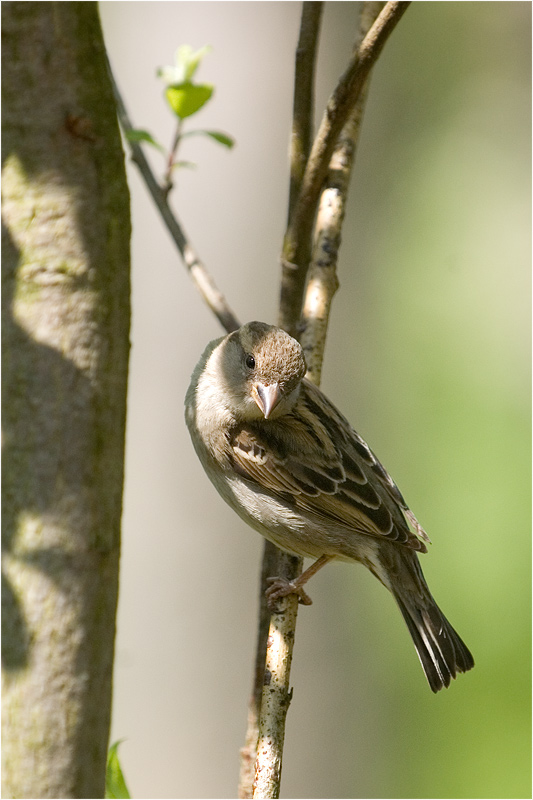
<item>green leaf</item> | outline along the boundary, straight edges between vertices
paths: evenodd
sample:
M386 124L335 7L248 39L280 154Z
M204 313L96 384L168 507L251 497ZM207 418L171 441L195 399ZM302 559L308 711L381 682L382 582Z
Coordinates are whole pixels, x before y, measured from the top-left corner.
M126 138L130 141L134 142L138 142L142 141L150 144L158 149L162 152L166 152L165 151L164 147L156 141L148 131L141 129L133 129L130 131L126 132Z
M194 52L190 45L182 45L177 50L175 56L175 65L157 69L157 75L163 79L167 84L180 84L190 81L204 57L211 49L211 46L205 46Z
M176 115L181 119L191 116L195 113L209 100L213 93L214 89L213 85L203 84L193 84L189 81L183 83L169 86L165 92L168 103Z
M109 750L108 755L106 771L106 788L105 797L111 799L128 800L131 796L128 789L123 775L118 756L118 746L125 740L119 740L112 745Z
M221 132L216 131L204 130L193 130L182 134L182 138L187 136L198 135L204 135L208 136L224 146L230 149L235 145L235 140L228 135Z

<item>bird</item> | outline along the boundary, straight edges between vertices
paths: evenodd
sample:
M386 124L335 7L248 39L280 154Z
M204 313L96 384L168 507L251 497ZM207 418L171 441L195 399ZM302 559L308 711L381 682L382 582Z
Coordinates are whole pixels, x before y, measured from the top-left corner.
M185 400L185 419L198 459L220 495L246 523L282 550L316 561L294 581L272 576L266 593L269 606L274 608L280 597L296 592L302 604L312 603L303 585L325 564L333 560L361 563L391 592L403 616L432 692L450 686L451 679L475 666L472 654L436 604L425 581L417 555L427 553L428 536L404 500L399 488L366 443L318 387L306 379L305 354L299 342L279 327L254 320L223 337L209 343L193 371Z

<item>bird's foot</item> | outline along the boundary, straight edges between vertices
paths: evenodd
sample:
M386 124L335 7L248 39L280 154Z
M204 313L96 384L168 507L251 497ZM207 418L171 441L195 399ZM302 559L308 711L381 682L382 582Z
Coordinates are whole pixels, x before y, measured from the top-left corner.
M290 594L297 594L299 603L306 605L311 605L312 601L308 594L304 590L302 585L299 584L297 579L293 581L280 577L271 577L266 580L270 585L266 591L267 605L271 610L275 607L277 600Z

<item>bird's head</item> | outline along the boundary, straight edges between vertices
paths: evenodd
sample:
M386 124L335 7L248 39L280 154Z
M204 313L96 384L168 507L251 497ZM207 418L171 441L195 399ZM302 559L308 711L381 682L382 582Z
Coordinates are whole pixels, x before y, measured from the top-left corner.
M236 415L244 419L275 419L290 411L298 398L301 382L307 369L301 345L280 328L256 321L248 323L225 338L214 353L221 382Z

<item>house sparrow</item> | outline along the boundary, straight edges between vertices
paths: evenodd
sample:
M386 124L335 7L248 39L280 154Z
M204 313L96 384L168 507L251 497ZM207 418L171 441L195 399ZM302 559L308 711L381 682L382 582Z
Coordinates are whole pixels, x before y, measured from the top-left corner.
M302 586L319 568L332 559L360 562L367 567L394 596L409 630L431 689L435 692L448 685L457 672L468 672L474 665L471 653L436 605L425 582L416 553L426 553L428 537L405 502L397 486L364 441L318 388L304 378L306 367L301 345L280 328L254 321L208 345L194 371L186 396L186 421L196 452L207 474L224 500L252 527L284 551L318 560L295 581L273 578L267 593L270 606L280 597L295 591L306 605L311 602Z

